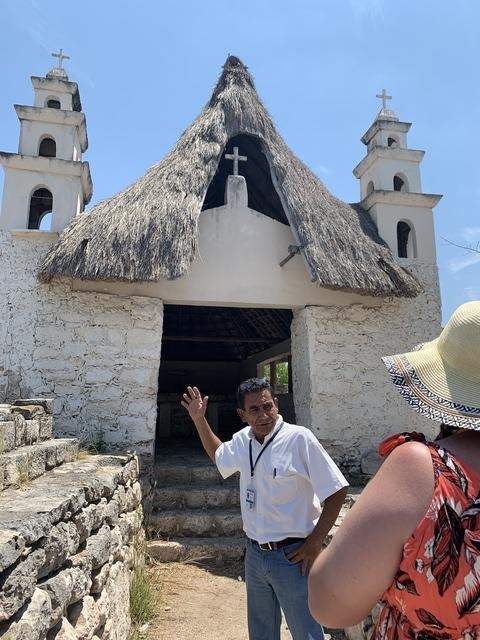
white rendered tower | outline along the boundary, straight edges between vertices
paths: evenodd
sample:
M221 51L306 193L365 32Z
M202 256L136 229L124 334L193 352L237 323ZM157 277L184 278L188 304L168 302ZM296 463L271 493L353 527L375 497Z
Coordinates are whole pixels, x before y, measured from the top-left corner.
M401 258L416 259L435 266L436 258L433 217L432 210L442 196L422 193L420 173L420 165L425 151L409 149L407 145L407 135L412 123L401 122L393 111L386 107L386 100L391 99L383 89L382 94L376 96L383 100L383 106L373 123L360 140L367 146L367 154L353 170L354 175L360 179L361 206L370 213L376 224L380 235L389 246L394 256Z
M82 154L88 147L85 115L81 111L81 103L77 84L69 81L62 64L65 57L61 49L59 54L51 54L59 59L59 64L43 77L31 77L34 90L34 106L14 105L20 124L20 133L18 153L0 152L0 160L5 172L3 199L0 215L0 230L39 229L47 215L51 214L50 230L60 232L74 216L83 211L92 196L92 183L88 162L82 162Z

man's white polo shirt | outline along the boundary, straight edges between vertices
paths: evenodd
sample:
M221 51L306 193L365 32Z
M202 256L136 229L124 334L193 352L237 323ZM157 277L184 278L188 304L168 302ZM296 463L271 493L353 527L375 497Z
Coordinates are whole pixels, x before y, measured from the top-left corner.
M240 499L244 531L248 537L261 543L281 540L288 537L306 537L311 533L321 512L321 503L329 496L349 484L331 458L310 430L304 427L287 423L279 416L275 427L262 444L257 441L250 426L246 427L234 434L233 438L218 447L215 454L217 467L224 479L235 472L240 471ZM250 441L252 445L252 457L254 465L262 449L266 448L255 467L253 479L251 478L250 457ZM255 506L251 510L247 504L247 488L255 491ZM275 433L274 441L266 446Z

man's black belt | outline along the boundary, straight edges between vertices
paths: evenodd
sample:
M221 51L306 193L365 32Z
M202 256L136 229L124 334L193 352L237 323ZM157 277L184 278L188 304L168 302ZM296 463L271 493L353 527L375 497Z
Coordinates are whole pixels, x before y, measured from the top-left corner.
M249 538L250 541L261 549L265 551L272 551L286 546L292 544L299 542L303 542L306 538L293 537L289 537L279 541L260 543L255 540Z

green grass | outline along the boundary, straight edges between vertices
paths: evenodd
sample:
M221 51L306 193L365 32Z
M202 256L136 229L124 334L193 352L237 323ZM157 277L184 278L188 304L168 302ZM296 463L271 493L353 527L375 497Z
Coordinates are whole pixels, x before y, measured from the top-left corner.
M138 627L148 622L152 619L154 612L154 594L149 576L145 566L136 566L133 571L130 592L130 611L132 624Z
M146 636L146 626L152 620L155 610L155 595L150 576L147 570L146 563L146 548L144 535L140 533L135 536L133 547L133 568L130 586L130 605L131 627L129 640L143 640Z

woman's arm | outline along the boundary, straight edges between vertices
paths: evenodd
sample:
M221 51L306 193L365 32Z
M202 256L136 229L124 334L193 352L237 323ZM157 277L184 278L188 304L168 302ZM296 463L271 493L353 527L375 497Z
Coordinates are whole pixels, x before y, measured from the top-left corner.
M320 554L312 566L309 577L309 606L312 614L317 621L329 627L342 628L356 624L365 618L391 583L398 569L404 545L429 507L433 496L434 486L433 466L428 448L419 442L408 442L396 448L385 461L374 478L370 482L348 514L327 549Z

